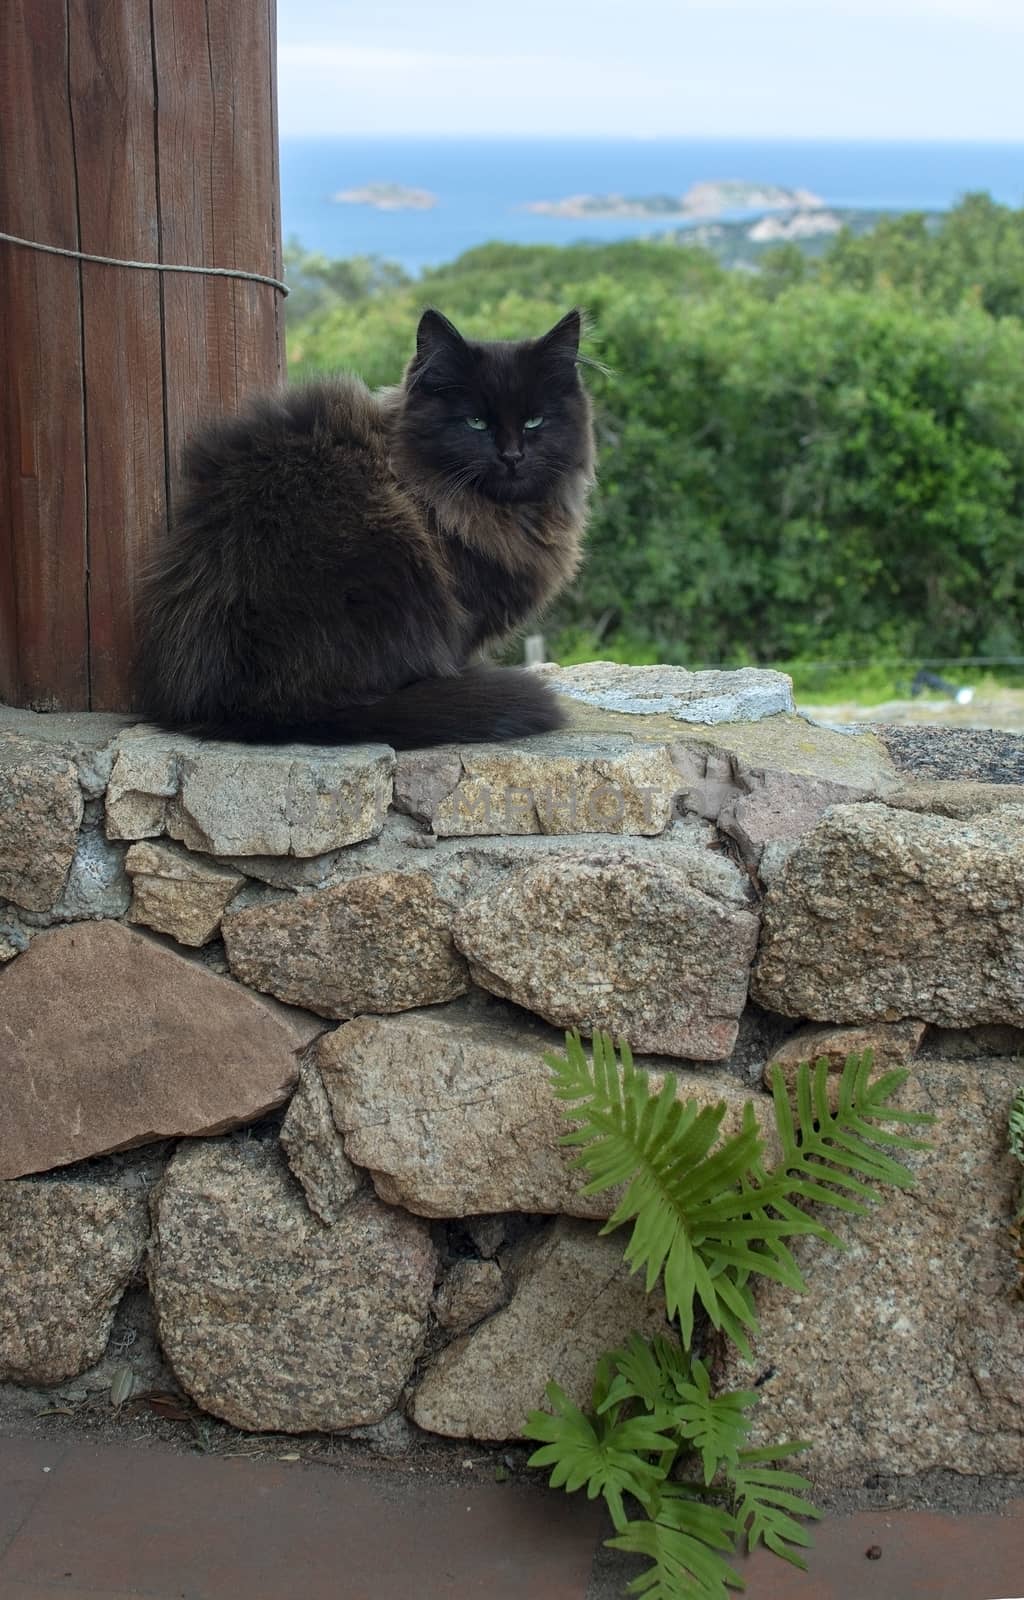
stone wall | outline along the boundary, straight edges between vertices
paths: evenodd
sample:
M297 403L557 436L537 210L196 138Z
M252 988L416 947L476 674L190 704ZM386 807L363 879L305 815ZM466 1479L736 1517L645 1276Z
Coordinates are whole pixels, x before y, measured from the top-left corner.
M542 1057L570 1027L627 1038L650 1072L677 1076L680 1096L727 1103L727 1129L752 1096L767 1130L766 1066L872 1046L882 1060L911 1066L905 1101L940 1113L915 1189L847 1227L845 1253L803 1240L809 1295L759 1288L762 1331L753 1368L720 1356L727 1376L762 1379L761 1435L811 1437L818 1473L1024 1471L1024 1321L1009 1230L1019 1172L1006 1150L1006 1112L1024 1068L1024 741L997 734L825 729L794 714L787 680L773 673L700 674L596 665L553 674L573 711L567 731L516 743L395 754L390 748L243 747L198 741L109 718L0 710L0 1379L65 1392L179 1385L205 1410L246 1430L348 1430L391 1425L395 1415L449 1438L513 1439L552 1375L583 1400L596 1354L634 1329L659 1330L663 1310L623 1268L620 1237L599 1237L608 1199L588 1195L557 1141L562 1119Z

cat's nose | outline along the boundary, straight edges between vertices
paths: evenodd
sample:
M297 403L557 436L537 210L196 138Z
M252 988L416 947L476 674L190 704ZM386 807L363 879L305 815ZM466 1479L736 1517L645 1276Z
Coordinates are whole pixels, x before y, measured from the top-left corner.
M520 444L512 444L499 450L500 460L511 470L515 470L524 459L524 451Z

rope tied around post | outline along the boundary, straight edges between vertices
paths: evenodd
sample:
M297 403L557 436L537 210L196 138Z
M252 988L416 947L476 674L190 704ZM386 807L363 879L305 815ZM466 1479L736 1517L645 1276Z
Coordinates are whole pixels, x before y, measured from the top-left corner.
M0 231L0 240L21 247L87 262L142 270L187 273L209 276L227 277L266 284L276 289L284 298L290 293L289 285L271 276L237 269L138 261L107 257L45 244Z

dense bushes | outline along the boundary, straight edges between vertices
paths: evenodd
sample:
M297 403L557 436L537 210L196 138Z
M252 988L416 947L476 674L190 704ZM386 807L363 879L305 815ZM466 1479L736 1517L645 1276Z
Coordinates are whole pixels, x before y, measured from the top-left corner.
M398 377L421 304L436 302L470 334L518 336L543 330L572 302L586 305L594 322L589 351L609 368L588 374L597 405L601 475L585 572L549 624L564 651L623 650L634 657L688 662L854 655L947 656L1019 652L1024 614L1024 390L1024 277L1013 266L1024 247L1021 215L973 198L951 215L937 236L910 218L887 223L872 239L840 239L818 268L783 255L758 277L726 273L701 251L663 243L563 249L487 245L412 286L396 285L332 307L292 327L293 374L330 366L352 366L375 385Z

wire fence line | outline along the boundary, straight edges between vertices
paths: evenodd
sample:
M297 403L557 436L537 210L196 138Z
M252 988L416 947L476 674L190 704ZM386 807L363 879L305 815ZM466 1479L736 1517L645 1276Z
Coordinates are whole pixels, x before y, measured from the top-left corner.
M875 655L858 658L838 658L820 657L798 662L801 670L810 672L816 669L848 671L869 668L904 669L912 672L922 668L945 667L989 667L1000 666L1024 669L1024 655L922 656L906 657ZM529 665L545 661L547 640L543 634L531 634L524 639L524 662ZM731 671L754 663L712 661L693 663L688 671ZM758 663L759 667L774 670L785 670L796 663L790 660L776 660Z
M977 656L899 657L877 656L845 659L821 658L799 663L804 669L816 667L849 670L874 667L900 667L908 669L923 667L948 666L1008 666L1024 668L1024 656L1008 656ZM726 663L705 664L701 670L727 669ZM787 665L786 661L761 663L768 667L783 668Z

